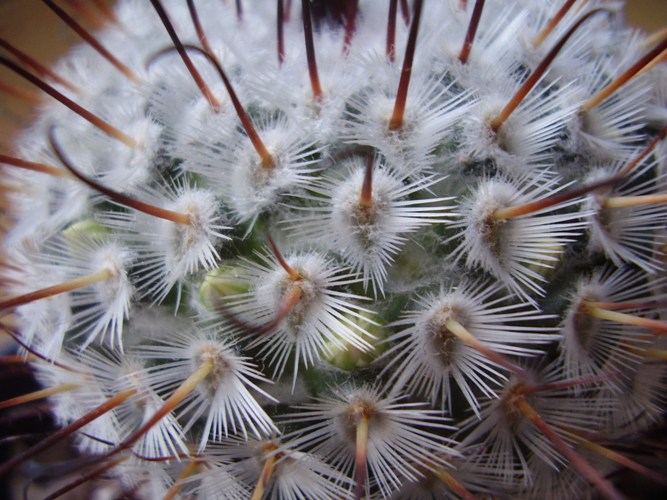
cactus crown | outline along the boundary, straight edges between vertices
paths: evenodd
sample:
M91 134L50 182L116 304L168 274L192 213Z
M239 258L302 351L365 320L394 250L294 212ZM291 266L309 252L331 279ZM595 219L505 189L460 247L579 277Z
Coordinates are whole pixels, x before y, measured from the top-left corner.
M253 2L122 0L107 15L110 24L54 67L61 79L34 71L24 58L2 57L2 64L52 95L17 141L15 155L1 157L14 226L5 237L7 295L1 302L4 329L18 339L52 403L57 421L91 457L85 471L118 477L118 488L140 497L254 498L446 498L486 494L552 498L620 495L608 477L621 463L665 485L665 477L613 451L613 444L661 425L664 420L666 259L665 128L667 121L665 37L647 38L622 26L616 6L602 1L427 1ZM0 466L3 475L37 451L41 443ZM80 424L96 411L99 415L79 431Z

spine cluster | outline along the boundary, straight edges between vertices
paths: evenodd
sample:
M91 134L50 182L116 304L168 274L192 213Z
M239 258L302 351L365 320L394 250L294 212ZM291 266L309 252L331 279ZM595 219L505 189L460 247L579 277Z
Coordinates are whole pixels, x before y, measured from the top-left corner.
M624 27L617 4L601 1L365 0L348 2L119 0L113 11L99 11L109 22L46 74L7 41L0 63L50 96L9 154L0 156L13 227L4 238L6 296L0 300L3 330L15 338L45 391L1 403L4 408L47 396L61 430L0 465L2 476L68 435L89 458L81 467L84 478L117 477L119 490L143 498L471 498L478 495L556 498L623 498L611 477L626 468L665 488L667 478L616 446L664 425L667 367L667 202L667 78L665 33L649 38ZM54 2L46 3L72 27L84 29ZM72 482L53 496L64 494L79 483Z

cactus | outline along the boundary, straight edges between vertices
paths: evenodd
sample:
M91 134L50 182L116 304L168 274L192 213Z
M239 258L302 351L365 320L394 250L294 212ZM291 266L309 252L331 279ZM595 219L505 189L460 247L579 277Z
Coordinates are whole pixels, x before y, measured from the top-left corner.
M55 66L58 81L11 53L1 63L51 96L16 142L16 153L0 158L13 226L5 237L3 329L15 338L44 390L7 405L47 396L60 430L0 465L3 476L61 438L70 438L84 457L80 477L52 495L63 495L85 480L113 476L117 492L140 498L470 498L474 496L622 498L615 476L628 469L664 488L667 478L648 463L654 453L639 440L664 425L667 239L665 35L648 37L624 27L617 4L600 1L421 1L261 2L118 0L106 26Z

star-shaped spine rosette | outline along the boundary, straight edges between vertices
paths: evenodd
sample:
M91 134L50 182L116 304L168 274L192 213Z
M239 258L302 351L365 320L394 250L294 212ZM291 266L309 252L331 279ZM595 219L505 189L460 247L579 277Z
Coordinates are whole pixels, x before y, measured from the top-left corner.
M339 389L333 396L319 399L317 403L299 406L300 413L287 415L288 423L299 424L300 429L294 432L293 444L327 457L336 468L355 478L356 496L367 494L371 484L376 485L385 497L405 479L412 480L423 475L419 468L448 467L448 457L459 455L454 449L455 442L442 435L452 429L438 410L430 410L424 403L403 402L404 396L383 396L379 390L370 387Z
M115 439L111 440L103 435L97 435L92 425L87 437L89 441L102 449L106 446L110 446L130 435L162 406L163 400L150 385L140 358L132 353L122 353L107 349L99 349L89 348L82 352L73 353L71 358L63 360L70 364L60 367L61 374L69 371L74 387L73 392L89 390L96 385L100 387L102 395L129 395L107 413L106 419L115 422ZM165 457L173 457L177 460L180 454L188 454L183 432L179 423L173 414L169 414L144 434L133 447L134 453L143 458L158 459ZM90 405L104 401L103 397L91 400Z
M359 282L355 275L345 268L340 267L331 259L315 252L290 254L284 259L278 254L257 253L258 261L247 261L243 264L245 276L240 276L249 284L250 292L227 297L229 311L250 326L255 325L254 329L259 335L250 345L259 347L259 355L273 365L274 377L279 377L285 369L288 361L293 353L293 379L295 383L300 363L312 368L324 355L332 355L332 348L344 350L349 346L365 352L373 349L369 341L373 337L360 325L369 322L373 312L360 306L358 302L362 297L347 291L346 287Z
M441 80L431 76L415 77L409 89L407 98L412 104L407 107L401 128L391 131L389 124L396 99L395 88L399 72L397 68L375 63L379 72L387 72L379 80L352 97L349 111L348 130L344 132L349 142L371 147L385 157L389 163L403 176L419 176L432 173L438 157L436 153L437 148L451 140L455 126L473 107L474 101L468 92L457 93L452 90L457 86L457 82ZM382 88L380 82L390 82L391 88Z
M231 474L247 486L255 498L311 498L321 500L333 498L344 498L350 485L349 479L344 474L327 463L323 458L311 453L306 453L295 448L290 442L280 438L275 437L261 440L251 439L247 441L233 438L221 445L212 446L208 451L211 462L217 463L231 471ZM201 474L216 475L216 467Z
M188 394L178 415L179 420L186 417L184 431L189 431L202 417L204 422L198 449L203 450L209 441L219 441L236 432L246 436L249 432L258 438L278 431L271 419L250 392L252 391L271 400L271 396L256 385L267 381L248 359L235 353L232 342L221 339L222 332L201 330L196 332L183 332L174 334L172 338L159 340L152 345L139 347L137 351L147 359L162 363L148 369L147 378L158 393L168 393L178 386L203 364L209 364L209 372L193 391Z
M221 138L215 137L215 144L206 144L204 149L198 144L196 153L184 155L189 161L186 168L203 176L214 186L230 209L235 220L240 223L249 225L247 231L250 232L261 215L275 211L276 206L284 199L300 193L311 184L318 169L318 159L321 154L313 139L309 139L307 131L301 129L286 117L281 116L277 118L267 117L259 121L257 133L261 136L266 148L272 159L271 165L265 165L246 135L240 131L229 132Z
M306 211L307 215L293 217L285 220L285 224L300 238L321 242L325 248L340 254L343 258L363 279L364 289L370 284L375 295L382 295L392 264L412 233L424 228L447 221L451 215L452 206L446 204L452 198L432 196L430 189L444 182L444 178L431 175L412 180L391 168L380 158L369 157L349 160L338 170L337 175L327 174L310 188L313 194L300 197L304 200L319 203L315 206L300 207L299 212Z
M566 375L573 377L622 373L631 366L638 366L644 358L639 354L654 339L650 334L652 327L661 325L653 322L653 305L657 302L664 301L667 294L654 292L665 284L665 278L648 282L644 273L629 266L619 268L606 267L580 277L574 289L570 292L569 303L560 326L560 356ZM612 378L606 383L612 387L618 383ZM663 330L667 330L663 323Z
M614 186L590 193L583 202L583 210L589 214L586 218L588 223L589 249L593 252L602 252L618 267L628 264L638 265L649 273L658 273L664 264L665 255L662 249L667 242L667 235L662 231L667 221L667 195L664 191L667 171L655 177L649 172L656 171L660 157L651 161L647 161L633 169L628 175ZM621 174L626 170L627 162L617 162L610 167L600 167L593 170L587 175L587 182L592 183Z
M611 398L600 397L594 380L564 378L559 366L551 365L544 373L531 375L532 380L513 377L505 382L499 398L486 400L479 415L474 415L461 423L462 436L461 446L477 450L471 458L473 463L481 463L496 471L497 476L529 485L534 481L535 468L544 466L561 471L568 461L575 462L583 469L585 462L572 448L573 436L579 431L583 433L600 431L607 411L613 411L614 403ZM584 474L592 471L591 475L597 475L594 469L589 469Z
M83 348L94 342L106 342L122 351L123 345L123 326L129 315L134 288L129 276L135 256L125 245L103 234L85 234L72 226L67 233L50 239L41 246L39 256L33 258L33 265L23 267L19 264L35 251L26 247L23 255L10 260L16 268L8 275L16 284L11 287L14 295L1 301L4 307L12 303L17 311L19 324L26 321L48 328L42 331L28 327L25 334L45 352L50 355L62 347L66 332L71 333L70 338Z
M518 180L495 179L483 180L471 195L463 201L457 210L458 218L451 226L461 230L454 238L460 242L454 253L457 260L462 261L469 267L482 269L504 284L508 290L536 306L536 296L543 296L545 292L541 284L548 280L543 274L558 264L560 256L567 244L575 239L584 225L581 213L567 209L577 204L579 200L571 200L555 204L546 204L543 209L524 214L520 212L520 207L548 198L567 187L559 184L559 180L542 173L529 176L523 176ZM504 211L519 209L518 213L505 217Z
M386 340L394 344L382 357L388 361L385 371L389 376L389 383L396 391L424 395L430 398L431 402L452 411L452 399L451 380L456 383L472 409L479 415L480 403L478 393L490 398L497 398L496 386L505 379L504 368L448 329L448 321L456 321L477 340L494 352L512 356L534 356L540 353L539 346L554 340L555 329L533 326L550 317L536 312L528 303L512 303L502 292L502 287L498 284L464 282L456 288L423 297L419 300L418 309L408 311L403 318L388 326L400 329ZM527 326L519 325L520 322L529 322Z
M481 97L478 105L465 116L462 125L465 131L462 152L469 161L482 161L491 160L497 168L514 179L527 173L543 170L552 164L554 148L562 138L563 131L577 107L573 94L573 87L560 86L555 83L547 85L534 95L524 100L514 114L505 122L500 130L496 132L489 127L488 118L499 112L517 87L519 82L513 81L505 83L512 89L500 88L497 95L486 95ZM542 94L549 94L550 98L546 101Z
M35 365L37 380L46 387L70 388L50 396L53 406L53 413L59 424L64 428L97 408L107 400L110 389L110 373L118 374L112 361L101 363L89 363L93 357L87 356L82 357L77 353L60 353L60 355L55 363L39 363ZM121 425L115 412L108 411L101 414L82 428L89 435L75 434L79 446L88 453L97 454L107 451L110 444L118 442L121 436ZM132 391L127 394L131 397Z
M173 186L164 186L165 192L151 190L147 192L147 198L151 198L155 206L162 206L185 219L181 222L157 218L151 215L137 211L124 212L108 211L100 215L100 223L104 226L119 232L130 247L134 249L145 264L140 270L135 271L133 278L141 295L151 297L156 304L162 302L174 286L178 286L178 293L180 301L180 286L187 277L200 270L211 270L219 260L218 250L222 242L230 239L224 232L228 227L222 224L222 216L218 199L212 191L178 183Z

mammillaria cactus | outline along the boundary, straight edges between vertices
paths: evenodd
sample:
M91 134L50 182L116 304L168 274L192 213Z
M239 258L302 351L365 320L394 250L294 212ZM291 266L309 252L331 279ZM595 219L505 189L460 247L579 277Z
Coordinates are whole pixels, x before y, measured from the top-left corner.
M3 476L60 439L71 438L87 458L79 464L81 478L51 495L51 499L102 475L116 478L117 493L143 498L320 498L623 497L612 477L627 468L664 487L667 479L627 445L664 424L667 314L667 190L667 78L665 33L648 38L623 26L616 3L601 1L366 0L308 1L119 0L107 15L109 26L92 36L50 0L47 4L88 40L47 74L7 41L1 64L51 95L16 143L16 152L0 157L13 226L4 240L2 328L16 339L45 390L2 403L6 407L47 396L60 430L0 465Z

